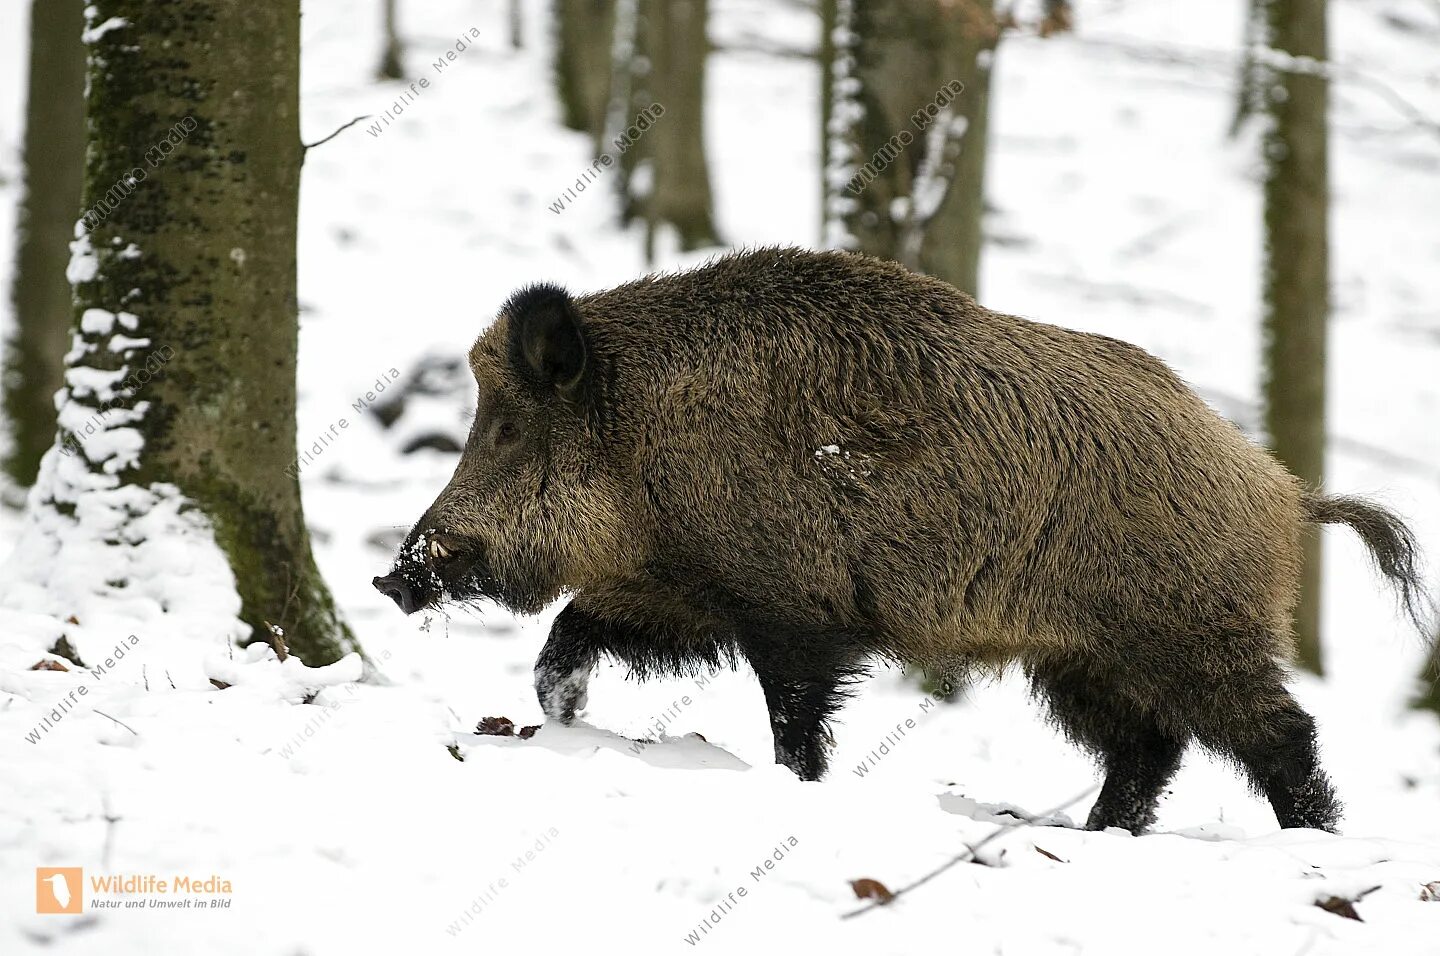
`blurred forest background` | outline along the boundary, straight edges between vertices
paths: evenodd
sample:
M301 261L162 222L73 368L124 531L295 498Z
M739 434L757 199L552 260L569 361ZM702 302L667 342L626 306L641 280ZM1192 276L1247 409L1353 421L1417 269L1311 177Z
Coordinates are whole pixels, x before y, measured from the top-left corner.
M280 624L310 661L332 660L355 644L314 566L294 470L298 307L295 251L301 165L312 147L299 134L301 8L297 0L258 5L100 1L87 18L80 0L34 0L31 8L21 207L12 287L13 319L3 351L4 467L12 492L49 480L27 507L66 512L89 486L74 472L43 477L42 458L70 443L70 466L119 484L171 481L202 504L235 571L247 621L259 631ZM817 43L778 48L758 35L745 41L815 72L820 96L808 133L820 142L819 160L806 174L819 215L813 235L793 238L893 258L986 300L984 258L1007 239L988 198L992 130L1006 119L994 80L996 59L1013 43L1086 43L1117 58L1212 62L1205 48L1135 46L1089 33L1084 13L1063 0L1012 6L990 0L781 0L789 15L811 18ZM1263 242L1259 279L1263 382L1259 410L1225 408L1311 485L1326 482L1328 354L1332 316L1332 107L1339 84L1365 87L1386 105L1394 124L1370 134L1440 153L1440 123L1374 75L1334 66L1327 0L1251 0L1238 55L1210 63L1234 91L1229 137L1253 147ZM559 215L588 188L605 192L618 230L629 230L654 262L659 248L699 251L724 247L706 115L712 56L721 46L710 26L717 0L552 0L546 10L553 43L552 91L565 126L588 138L595 163L535 216ZM473 56L461 30L448 65L416 52L406 30L408 0L382 0L352 13L378 18L384 34L372 68L399 96L393 116L365 115L339 136L386 136L407 105L406 79L425 75L434 85ZM1300 667L1322 674L1322 537L1310 538L1303 598L1296 621ZM1381 28L1421 38L1440 57L1440 3L1393 4ZM131 455L79 434L94 417L123 422L141 433L146 451ZM141 387L119 383L147 353L140 340L174 345L175 355ZM520 0L509 0L505 23L485 22L517 50L532 44ZM1432 468L1404 453L1359 442L1350 449L1399 468ZM1430 655L1417 704L1440 711L1440 660ZM234 97L190 102L189 87L235 89ZM139 329L124 325L125 305L143 299ZM182 131L173 161L154 150ZM657 103L664 116L637 126L637 118ZM187 11L204 14L205 44ZM220 407L202 399L219 390L228 397ZM1427 302L1432 335L1440 303Z

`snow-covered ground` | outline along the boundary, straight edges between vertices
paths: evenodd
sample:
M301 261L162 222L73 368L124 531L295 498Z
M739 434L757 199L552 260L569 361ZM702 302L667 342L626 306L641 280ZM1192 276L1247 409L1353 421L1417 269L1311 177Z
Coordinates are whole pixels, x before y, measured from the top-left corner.
M234 600L213 584L190 595L191 634L156 628L143 603L93 609L77 626L16 610L16 588L0 588L0 782L0 953L266 953L610 951L909 953L1440 953L1440 903L1421 901L1423 885L1440 879L1440 723L1402 708L1422 654L1346 532L1327 536L1327 680L1298 679L1297 692L1319 720L1325 759L1347 804L1346 836L1284 831L1226 767L1192 753L1162 806L1159 832L1142 838L1056 827L1018 828L890 906L853 917L852 879L906 885L1021 813L1034 815L1080 796L1063 814L1083 820L1093 768L1044 725L1016 679L974 688L962 703L936 707L893 671L868 682L842 716L830 779L806 784L774 765L762 698L748 673L635 685L609 665L594 681L584 727L542 729L530 740L471 735L482 716L540 723L529 674L550 618L517 622L499 611L407 620L368 585L454 466L448 453L398 454L396 440L365 415L302 473L321 568L386 683L357 685L351 662L317 673L223 643ZM991 306L1132 340L1162 355L1224 411L1245 419L1257 397L1259 212L1254 133L1228 140L1244 5L1236 0L1081 0L1076 37L1006 39L998 58L983 299ZM388 372L431 354L460 355L511 289L533 278L601 288L646 271L638 237L615 229L612 197L593 186L560 215L546 208L589 164L585 139L559 127L544 3L527 4L527 48L509 50L501 0L401 3L410 74L432 84L377 136L360 124L308 155L302 193L300 441L307 445ZM1377 495L1410 516L1432 556L1440 543L1440 137L1408 120L1393 97L1440 117L1440 9L1424 0L1336 0L1331 19L1337 61L1351 77L1334 86L1333 488ZM818 31L803 3L714 0L707 131L720 226L730 243L818 241L816 69L801 57ZM315 141L358 114L383 112L402 85L374 83L379 14L332 1L304 6L304 138ZM25 5L0 6L0 280L11 268L23 90ZM91 907L90 876L212 879L197 898L233 901L203 914ZM84 867L85 916L36 915L36 867ZM114 659L104 676L29 669L63 629L87 664ZM474 25L482 35L439 76L429 64ZM1348 920L1313 904L1369 892ZM854 769L910 719L915 722L862 777ZM23 531L20 513L0 509L4 550ZM452 426L466 409L433 401L427 413ZM665 252L660 267L695 261Z

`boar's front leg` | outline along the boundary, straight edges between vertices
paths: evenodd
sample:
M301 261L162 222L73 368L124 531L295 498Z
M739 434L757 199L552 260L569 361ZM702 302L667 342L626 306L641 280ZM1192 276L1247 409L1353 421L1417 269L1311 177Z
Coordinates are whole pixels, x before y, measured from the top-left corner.
M572 724L576 711L585 707L589 679L603 649L606 625L576 609L572 604L560 612L552 626L549 637L534 665L534 679L537 696L546 718L567 725Z
M679 623L642 626L631 622L618 624L580 609L573 600L557 617L534 667L535 687L545 717L567 725L574 721L576 711L585 707L589 677L603 653L629 666L631 677L644 678L669 674L679 675L694 673L699 666L719 667L727 655L718 642L699 640L693 632Z

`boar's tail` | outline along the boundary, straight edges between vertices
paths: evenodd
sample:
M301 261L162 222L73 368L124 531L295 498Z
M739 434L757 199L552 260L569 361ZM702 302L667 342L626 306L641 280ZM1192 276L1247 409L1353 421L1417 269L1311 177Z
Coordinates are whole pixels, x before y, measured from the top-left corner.
M1426 619L1431 609L1421 574L1419 546L1411 529L1398 515L1387 509L1358 497L1341 495L1327 496L1308 491L1302 498L1302 511L1306 521L1317 524L1344 524L1356 532L1368 549L1375 564L1395 589L1408 615L1422 633L1426 631Z

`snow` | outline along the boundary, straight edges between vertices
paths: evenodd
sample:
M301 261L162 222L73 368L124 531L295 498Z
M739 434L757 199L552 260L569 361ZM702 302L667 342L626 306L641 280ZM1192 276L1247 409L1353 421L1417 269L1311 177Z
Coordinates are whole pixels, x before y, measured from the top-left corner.
M453 453L397 450L424 432L464 435L467 400L413 395L394 432L368 410L424 356L460 357L512 289L532 280L599 289L646 272L639 232L618 232L608 178L558 216L546 208L591 162L586 136L561 129L552 90L545 5L526 5L526 50L505 43L505 2L402 4L408 75L432 83L378 138L355 127L307 153L301 194L299 440L332 439L300 473L318 561L379 676L363 682L356 658L318 669L259 645L237 649L239 601L208 524L170 487L132 488L52 450L41 483L76 512L0 510L0 543L13 547L0 590L0 952L147 954L160 949L223 954L562 950L889 953L933 952L1435 954L1440 908L1420 895L1440 874L1440 722L1403 708L1423 651L1346 531L1326 532L1328 680L1297 678L1296 693L1318 719L1325 762L1346 805L1345 836L1275 829L1273 814L1223 765L1192 751L1147 837L1012 823L1060 807L1044 824L1085 819L1096 778L1090 763L1043 724L1014 676L968 689L958 704L930 704L914 683L883 670L842 711L829 778L806 784L775 764L762 695L749 671L635 684L607 661L589 681L589 705L573 728L545 724L531 739L473 733L483 716L541 725L531 668L556 610L522 621L493 608L406 619L368 583L454 470ZM1161 355L1218 406L1243 419L1258 396L1259 202L1254 131L1228 139L1246 7L1239 2L1080 2L1074 37L1006 37L996 55L982 300L1003 309L1133 341ZM1409 516L1431 556L1440 555L1440 215L1440 142L1374 85L1379 82L1429 117L1440 113L1434 8L1422 2L1335 0L1334 175L1331 487L1376 496ZM731 243L819 242L817 71L800 58L746 48L813 50L819 27L801 5L715 0L706 122L719 228ZM399 85L375 83L379 19L318 1L305 7L302 105L307 142L394 101ZM82 919L34 914L35 866L85 866L87 875L216 877L232 884L231 905L201 915L102 909ZM0 271L12 267L25 30L5 29L0 90ZM849 881L873 878L896 890L1003 828L1003 835L894 903L862 914ZM112 410L80 447L91 462L142 453ZM31 670L63 633L86 668ZM89 317L95 336L139 331L135 315ZM482 35L438 76L431 64L474 24ZM77 232L70 278L94 277L89 237ZM1372 890L1349 921L1312 904ZM659 244L657 267L680 267L706 257ZM850 179L856 160L836 154L830 175ZM843 462L843 436L835 436L818 460ZM1425 25L1429 33L1393 29L1394 16Z
M121 17L111 17L97 25L89 27L82 31L82 42L88 45L94 43L111 31L129 26L129 21ZM85 14L87 23L92 22L98 15L97 7L86 7Z

